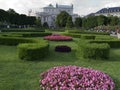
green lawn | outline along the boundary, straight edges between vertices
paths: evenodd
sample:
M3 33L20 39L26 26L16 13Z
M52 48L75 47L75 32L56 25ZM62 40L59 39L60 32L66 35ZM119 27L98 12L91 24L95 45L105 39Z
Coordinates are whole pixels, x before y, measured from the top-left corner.
M15 46L5 46L1 45L0 48L0 90L40 90L39 85L40 73L50 68L55 66L68 65L74 65L91 68L100 70L110 75L113 79L116 85L116 89L114 90L120 90L120 49L111 49L110 55L110 59L108 60L87 60L80 57L78 59L75 54L77 47L76 43L74 41L66 42L58 42L50 41L50 52L48 56L42 60L38 61L25 61L18 59L17 52L17 47ZM59 53L54 51L55 46L60 44L63 45L67 45L71 47L72 48L72 52L70 53Z

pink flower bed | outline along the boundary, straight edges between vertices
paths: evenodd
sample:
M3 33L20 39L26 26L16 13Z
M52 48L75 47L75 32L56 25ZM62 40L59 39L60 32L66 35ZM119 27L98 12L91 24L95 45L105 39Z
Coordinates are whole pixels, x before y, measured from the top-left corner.
M115 86L115 85L112 79L106 74L100 71L87 68L80 67L76 66L62 66L58 67L55 67L49 70L48 71L41 74L42 79L40 81L40 86L42 90L114 90Z
M69 36L65 36L57 34L52 34L54 35L45 36L44 38L45 40L58 41L71 41L72 39L73 38Z

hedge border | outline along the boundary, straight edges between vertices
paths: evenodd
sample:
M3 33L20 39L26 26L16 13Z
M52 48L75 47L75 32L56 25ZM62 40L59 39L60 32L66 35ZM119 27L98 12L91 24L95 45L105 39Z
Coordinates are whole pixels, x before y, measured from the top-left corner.
M49 46L48 41L35 39L25 38L11 37L0 37L0 44L3 45L10 45L14 46L19 45L17 46L18 52L18 56L20 59L27 60L32 60L30 61L35 60L42 60L40 59L44 57L48 54L49 50Z

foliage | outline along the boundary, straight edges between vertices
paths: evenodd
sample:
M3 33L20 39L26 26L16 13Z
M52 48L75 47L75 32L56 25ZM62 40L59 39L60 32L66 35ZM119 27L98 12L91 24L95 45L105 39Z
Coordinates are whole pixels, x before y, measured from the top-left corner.
M71 52L71 48L65 45L59 45L55 47L55 51L58 52Z
M80 54L83 58L96 59L101 59L99 58L104 59L108 59L109 58L110 46L109 45L104 43L100 44L93 43L89 44L91 43L85 43L83 44L79 44L78 50L77 54L78 53L79 56Z
M48 43L41 43L43 44L37 43L38 44L34 43L35 44L31 43L33 44L28 43L30 44L19 44L18 47L18 55L20 59L27 60L32 60L32 61L36 60L40 60L40 59L45 57L48 53L49 47Z
M58 27L65 27L67 22L67 17L68 19L69 15L67 12L63 11L61 11L61 13L57 15L56 19L56 23Z
M36 18L35 25L36 23L36 28L41 28L42 27L40 18L38 18L37 20Z
M48 29L49 27L48 23L46 22L43 23L43 28Z
M19 25L35 25L35 23L36 17L32 16L27 16L23 14L18 14L17 11L16 13L14 9L10 9L6 11L5 11L1 9L0 10L0 21L4 23L4 25L12 25L10 24Z
M49 90L53 89L56 90L85 90L83 89L90 90L114 90L115 86L115 85L113 81L110 76L100 71L87 68L75 66L58 66L60 67L55 67L50 69L47 71L42 73L41 75L42 79L40 81L40 86L42 90Z
M92 35L81 35L81 38L84 39L93 39L94 40L96 36Z
M79 18L75 18L75 24L74 24L76 28L78 28L82 27L82 18L78 17Z
M12 37L0 37L0 44L3 45L13 45L14 46L20 44L18 43L23 43L34 42L32 40L24 38Z
M69 29L71 29L73 26L72 17L70 16L68 16L66 24L66 28Z
M80 38L81 36L81 34L73 33L64 33L61 35L70 36L76 38Z
M111 48L120 48L120 40L116 40L112 39L114 40L98 40L90 41L90 43L105 43L109 44Z

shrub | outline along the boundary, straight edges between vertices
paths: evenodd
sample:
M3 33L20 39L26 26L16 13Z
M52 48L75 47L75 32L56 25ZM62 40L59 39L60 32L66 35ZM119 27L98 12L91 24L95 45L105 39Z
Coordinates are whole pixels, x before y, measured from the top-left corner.
M55 49L55 51L60 52L71 52L71 48L67 46L63 45L59 45L61 46L56 46Z
M46 56L49 50L48 47L49 49L48 45L49 46L47 41L43 40L34 39L24 38L10 37L0 37L0 44L5 45L15 45L13 46L18 45L18 55L20 59L31 60L37 60Z
M85 44L80 44L78 48L78 53L77 51L78 55L80 55L85 58L94 59L108 59L109 58L110 46L108 44L104 43L100 44L95 43L89 44L91 43L83 43Z
M70 37L80 38L81 36L81 34L71 33L64 33L61 35L72 36Z
M34 43L29 44L31 43L27 44L19 44L18 47L18 55L20 59L29 60L38 60L44 57L48 54L48 43L42 43L44 44L36 43L38 44Z
M14 46L19 44L20 43L27 43L34 42L30 39L25 38L11 37L0 37L0 44L3 45L14 45Z
M109 33L105 32L97 32L89 31L77 30L68 30L68 33L75 33L79 34L77 33L82 34L88 34L101 35L111 35Z
M44 29L40 30L42 29L36 30L35 28L31 29L29 29L25 28L27 29L22 28L24 29L20 28L11 28L9 29L2 29L1 32L45 32L45 30Z
M58 66L60 67L55 67L47 71L42 73L41 76L42 79L38 82L40 82L40 86L42 90L114 90L115 86L114 82L113 82L112 78L111 78L106 74L100 71L87 68L80 67L76 66Z
M100 43L98 44L102 43L106 43L109 44L111 48L120 48L120 40L93 40L95 41L90 41L90 43Z
M58 41L71 41L72 39L73 38L69 36L57 35L52 34L54 35L45 36L44 38L45 40Z
M81 38L84 39L95 39L95 36L93 35L81 35Z

